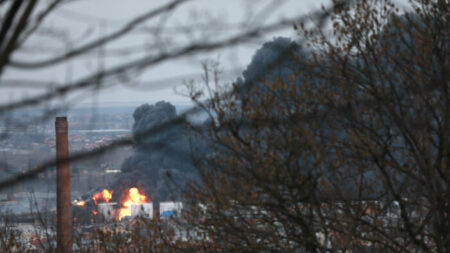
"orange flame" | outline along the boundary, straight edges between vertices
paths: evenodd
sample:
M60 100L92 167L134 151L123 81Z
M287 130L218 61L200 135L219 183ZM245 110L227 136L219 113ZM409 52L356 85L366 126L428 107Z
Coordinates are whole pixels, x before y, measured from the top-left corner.
M132 188L130 189L129 190L128 195L123 202L122 205L123 206L119 211L118 219L120 220L124 217L127 216L131 216L131 205L134 204L138 204L145 203L148 197L143 194L140 194L138 189L136 188Z
M77 201L76 204L78 206L85 206L86 202L84 201Z
M112 195L113 191L110 191L106 189L105 189L101 192L99 192L95 193L92 197L93 202L94 200L95 205L97 205L99 199L103 199L107 204L112 197Z

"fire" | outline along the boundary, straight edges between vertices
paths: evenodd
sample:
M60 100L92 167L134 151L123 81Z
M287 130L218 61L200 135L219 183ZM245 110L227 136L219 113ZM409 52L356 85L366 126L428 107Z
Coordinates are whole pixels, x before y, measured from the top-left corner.
M84 201L77 201L76 204L78 206L85 206L86 202Z
M105 189L101 192L99 192L95 193L92 197L93 202L94 200L95 205L97 205L99 199L103 199L107 204L112 197L112 195L113 191L110 191L106 189Z
M78 206L85 206L86 204L86 202L85 201L79 200L75 199L77 200L72 201L72 204Z
M136 188L130 188L128 194L128 195L125 199L122 204L123 207L119 210L118 218L120 221L123 217L127 216L131 216L131 205L134 204L138 204L145 203L148 197L143 194L140 194L138 189Z

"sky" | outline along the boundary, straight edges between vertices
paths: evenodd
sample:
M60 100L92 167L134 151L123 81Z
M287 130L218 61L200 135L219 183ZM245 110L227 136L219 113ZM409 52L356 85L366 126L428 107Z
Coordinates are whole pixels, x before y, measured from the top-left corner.
M120 84L97 92L87 91L75 95L67 100L76 105L101 105L124 104L137 105L145 102L152 103L163 100L178 104L188 103L189 99L173 91L176 86L178 91L183 89L184 81L201 78L201 62L205 60L218 60L223 70L222 81L230 83L239 76L255 52L264 42L278 36L295 37L294 29L287 29L269 34L262 38L236 47L205 53L201 53L180 59L167 61L152 67L138 77L146 85ZM202 28L200 33L189 35L170 28L183 26L195 28L199 23L205 27L210 24L221 23L233 26L250 21L260 24L268 24L284 18L294 17L318 8L329 1L321 0L279 0L274 4L269 0L196 0L180 7L168 16L163 23L159 21L147 24L152 27L162 24L168 27L167 40L176 43L182 43L192 39L196 41L208 40L212 36L225 36L232 33L233 29L223 29L219 31L210 31ZM53 29L62 34L65 40L74 44L87 42L99 36L111 33L134 17L169 1L119 0L79 0L65 6L51 14L43 25L49 30ZM98 55L102 53L98 50L80 59L53 67L30 71L19 71L15 69L7 69L2 77L2 81L9 80L37 80L52 83L63 83L75 80L87 75L100 66L114 66L140 56L140 54L107 57L102 61L98 61ZM12 59L23 60L33 60L44 59L49 56L64 52L69 47L68 43L35 36L24 46L36 50L31 54L14 54ZM15 101L48 91L48 87L43 89L34 87L22 88L15 87L3 88L0 92L0 99L2 104ZM119 48L140 47L154 43L153 38L137 31L103 49L105 55L111 50Z

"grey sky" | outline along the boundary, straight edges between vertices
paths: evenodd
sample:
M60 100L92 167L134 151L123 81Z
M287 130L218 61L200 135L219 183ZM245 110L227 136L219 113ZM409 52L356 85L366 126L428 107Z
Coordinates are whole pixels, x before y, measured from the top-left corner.
M286 36L290 37L294 35L293 29L289 29L268 35L263 39L228 49L216 51L209 53L203 53L173 61L168 61L146 70L139 78L145 85L138 88L127 85L120 85L97 92L85 92L72 98L76 104L89 104L97 101L101 106L115 102L128 103L133 105L147 102L151 103L163 99L178 104L186 103L188 99L173 93L174 86L181 85L183 80L198 77L201 72L200 62L205 59L219 59L225 71L224 81L234 80L239 74L241 69L249 63L254 52L261 46L264 41L276 36ZM247 21L252 17L258 17L256 23L268 23L283 18L291 17L306 13L329 1L321 0L293 0L279 1L278 4L267 6L272 1L264 0L197 0L178 9L167 18L165 25L168 29L164 37L169 41L176 43L193 39L170 28L184 26L189 27L190 24L208 24L214 20L228 24L238 24ZM131 0L83 0L66 6L48 18L46 23L47 27L59 29L67 36L67 40L84 42L115 30L137 15L169 1ZM2 78L4 80L15 80L19 79L34 80L42 80L61 83L79 78L89 73L99 65L97 58L99 52L95 51L76 61L71 61L60 66L42 69L35 71L20 71L8 69ZM105 48L106 55L113 49L129 47L139 47L156 41L148 41L151 37L142 35L138 32L134 32ZM45 91L45 89L15 88L1 88L0 93L0 99L2 104L28 97ZM52 42L39 38L34 38L28 46L39 48L43 53L45 48L57 49L53 53L64 52L65 48L62 43ZM138 57L140 53L133 55L124 55L108 57L102 62L107 68ZM48 53L25 55L17 54L13 58L27 57L27 60L47 58ZM206 31L194 35L194 40L201 40L203 36L217 36L217 31ZM233 31L225 29L218 34L226 34ZM154 22L147 25L154 27L160 24ZM161 46L166 42L161 41ZM265 15L270 12L270 16Z

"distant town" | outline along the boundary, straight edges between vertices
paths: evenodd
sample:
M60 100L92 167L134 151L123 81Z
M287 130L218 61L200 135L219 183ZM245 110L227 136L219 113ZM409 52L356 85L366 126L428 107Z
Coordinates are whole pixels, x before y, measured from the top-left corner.
M55 141L54 122L49 121L31 126L21 128L15 127L7 128L6 124L0 127L7 138L0 139L0 160L7 170L0 170L1 176L5 178L9 174L24 172L54 158L55 154ZM70 122L69 137L70 152L74 153L93 149L109 143L115 139L130 136L133 122L132 115L133 108L120 108L116 110L110 108L105 110L100 114L93 114L91 109L81 109L68 113L68 121ZM107 184L112 180L113 174L120 172L120 168L123 161L132 151L132 147L123 147L92 159L76 162L71 165L73 193L85 192L100 184ZM41 184L46 184L49 192L55 192L55 168L48 168L45 174L39 175L39 178L30 183L19 185L14 188L9 189L9 192L25 191L29 192L42 189Z

